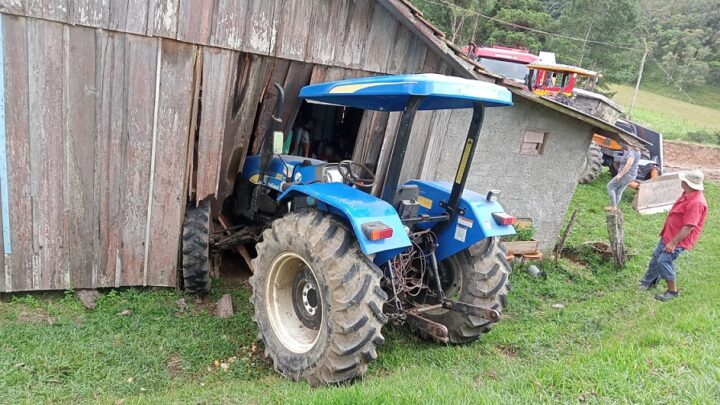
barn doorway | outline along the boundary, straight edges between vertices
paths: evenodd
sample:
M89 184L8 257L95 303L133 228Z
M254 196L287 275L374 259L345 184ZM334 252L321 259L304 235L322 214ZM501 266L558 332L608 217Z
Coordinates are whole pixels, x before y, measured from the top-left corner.
M338 106L313 104L303 101L296 118L288 133L288 138L285 143L284 152L288 154L304 156L331 162L337 162L352 158L353 153L364 111L360 109ZM302 133L307 130L307 137Z

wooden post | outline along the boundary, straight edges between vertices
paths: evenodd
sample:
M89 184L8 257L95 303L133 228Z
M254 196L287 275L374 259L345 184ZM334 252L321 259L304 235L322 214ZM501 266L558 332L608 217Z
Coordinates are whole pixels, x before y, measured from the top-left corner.
M616 267L623 267L626 262L626 250L624 244L623 223L624 221L622 212L619 209L613 212L606 212L606 219L610 245L614 263Z
M557 263L558 259L564 247L566 240L575 221L577 212L577 209L575 209L572 214L569 220L565 230L562 235L559 241L556 245L554 249L555 257L555 263Z

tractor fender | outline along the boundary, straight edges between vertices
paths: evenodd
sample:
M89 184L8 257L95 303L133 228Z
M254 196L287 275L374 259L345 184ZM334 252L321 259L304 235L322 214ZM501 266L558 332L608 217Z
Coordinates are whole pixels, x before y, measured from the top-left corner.
M411 246L411 242L397 212L390 204L376 197L341 183L314 183L289 186L277 199L281 202L294 200L299 203L319 210L328 212L341 218L352 227L361 249L366 256L375 255L373 261L377 264L384 263ZM365 235L362 229L362 224L379 221L391 228L393 232L391 237L377 241L371 241Z
M497 201L487 201L487 197L467 189L462 194L459 206L459 212L452 221L443 226L437 233L438 246L435 252L437 260L442 260L470 247L486 238L514 235L516 233L514 227L510 225L499 225L494 219L492 214L505 212L503 208ZM407 184L417 185L419 189L420 214L440 215L446 212L444 206L449 199L452 187L452 183L441 181L433 181L411 180ZM427 224L426 227L431 227L436 224Z

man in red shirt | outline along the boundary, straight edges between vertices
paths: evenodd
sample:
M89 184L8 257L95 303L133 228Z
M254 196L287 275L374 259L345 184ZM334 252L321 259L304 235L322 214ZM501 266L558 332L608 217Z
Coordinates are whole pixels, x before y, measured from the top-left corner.
M674 261L686 250L692 249L696 243L704 225L707 214L707 203L702 192L704 176L700 170L687 171L679 174L683 191L682 195L675 203L669 213L660 234L661 237L653 253L646 273L640 281L640 288L646 290L655 286L661 277L667 284L667 291L654 297L661 301L667 301L677 297L679 293L675 282L676 274L676 268Z

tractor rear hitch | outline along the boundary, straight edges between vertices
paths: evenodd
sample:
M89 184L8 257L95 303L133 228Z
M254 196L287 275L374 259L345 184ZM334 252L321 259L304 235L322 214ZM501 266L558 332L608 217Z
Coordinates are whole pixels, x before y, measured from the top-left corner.
M406 321L409 326L414 329L423 331L432 337L436 342L449 343L449 333L446 326L423 317L412 311L403 311L406 316Z
M500 318L499 312L493 309L481 307L470 304L455 301L447 299L444 299L441 304L442 308L457 312L460 312L469 315L484 318L496 323Z

